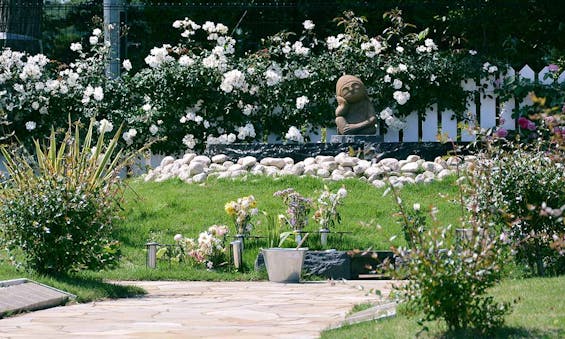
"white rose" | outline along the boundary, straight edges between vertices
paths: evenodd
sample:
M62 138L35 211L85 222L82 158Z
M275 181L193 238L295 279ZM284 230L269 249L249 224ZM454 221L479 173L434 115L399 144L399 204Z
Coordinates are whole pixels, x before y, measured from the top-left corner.
M31 131L35 129L37 125L36 122L33 121L29 121L25 123L25 126L28 131Z

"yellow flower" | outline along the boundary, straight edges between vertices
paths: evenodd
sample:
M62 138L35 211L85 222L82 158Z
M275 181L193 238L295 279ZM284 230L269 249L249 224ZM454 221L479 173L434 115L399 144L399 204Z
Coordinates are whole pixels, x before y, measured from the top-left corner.
M231 201L227 203L226 203L224 208L227 214L231 216L235 216L237 214L236 207L237 209L237 205L235 201Z

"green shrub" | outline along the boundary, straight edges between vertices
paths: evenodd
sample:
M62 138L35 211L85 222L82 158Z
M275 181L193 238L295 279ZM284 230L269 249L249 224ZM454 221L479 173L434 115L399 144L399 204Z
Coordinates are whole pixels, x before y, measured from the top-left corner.
M483 334L487 334L504 323L504 316L510 312L510 304L497 302L487 294L487 289L498 283L501 279L502 266L505 260L504 249L495 238L491 237L487 228L475 223L469 223L473 236L456 240L451 226L443 227L438 225L428 226L426 218L420 208L419 204L414 204L414 210L407 211L402 204L400 198L395 192L402 219L403 229L408 244L408 248L392 247L398 261L395 266L390 266L389 271L393 277L410 280L395 287L400 301L405 304L404 310L410 315L424 314L417 322L426 329L424 322L443 319L451 332L463 329L474 329ZM436 210L432 209L432 219Z
M120 134L120 129L107 145L104 141L104 133L101 132L96 144L92 143L94 120L92 120L83 143L79 130L79 123L75 127L75 134L70 127L62 141L58 144L56 133L52 132L46 146L41 146L39 141L35 140L35 156L8 151L6 147L2 147L1 151L5 158L9 179L3 183L3 189L0 195L0 243L8 252L12 261L41 273L54 274L85 269L100 269L114 265L119 257L118 242L111 239L113 221L116 217L122 192L122 185L118 178L119 170L124 164L121 150L115 153L116 144Z
M530 124L526 131L521 131L515 140L499 139L495 141L487 140L488 147L479 157L479 161L472 173L472 178L474 193L470 202L472 208L484 222L493 222L499 226L502 237L513 243L516 250L516 259L532 273L540 275L565 273L565 253L556 251L556 241L565 237L565 226L563 215L565 208L565 179L563 131L564 119L561 108L548 110L543 107L546 100L533 97L533 101L539 104L531 108L532 113L528 119L520 118Z

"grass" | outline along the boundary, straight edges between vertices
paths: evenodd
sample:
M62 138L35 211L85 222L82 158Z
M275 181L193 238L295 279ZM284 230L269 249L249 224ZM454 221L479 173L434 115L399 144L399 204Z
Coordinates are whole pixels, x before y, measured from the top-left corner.
M517 300L513 313L506 317L506 325L494 333L493 337L500 338L561 338L565 337L565 288L565 276L549 278L535 278L515 280L505 279L502 284L492 289L492 293L498 300L509 301ZM323 332L321 337L325 339L340 338L413 338L419 335L423 337L436 338L455 338L476 337L475 333L462 331L455 333L446 332L446 326L440 322L426 323L431 331L420 333L421 328L417 325L416 320L400 314L393 318L347 326L342 328Z
M387 249L391 246L390 237L399 235L391 244L399 245L403 243L399 226L392 214L396 210L391 195L383 197L384 189L377 189L371 185L356 179L348 180L340 183L328 182L315 178L300 178L289 176L274 179L250 176L247 180L211 180L201 185L191 185L175 180L159 183L146 183L138 179L130 180L123 207L122 218L115 223L116 238L122 243L123 256L118 268L99 272L84 272L79 275L64 278L52 278L54 283L63 289L80 296L82 301L131 295L134 290L125 290L121 287L106 286L104 281L113 280L257 280L266 279L266 273L253 271L254 261L261 247L268 247L266 241L247 242L244 258L245 269L244 273L227 270L209 271L163 261L158 262L158 269L147 269L145 263L146 257L145 244L149 241L172 245L174 235L180 233L188 237L196 237L211 224L225 224L230 226L232 234L235 233L230 219L224 210L224 203L251 194L255 196L259 209L275 216L284 212L285 208L280 198L272 196L275 191L292 187L305 196L316 198L326 184L334 192L343 185L349 191L341 208L343 223L333 230L352 232L340 238L330 234L328 247L347 250L358 248ZM424 208L437 205L440 211L439 216L443 223L457 223L458 217L454 202L458 194L452 179L427 185L406 186L402 191L407 207L418 201ZM0 280L25 277L47 283L50 278L42 277L16 270L6 264L0 264ZM258 219L253 234L266 235L266 219L261 215ZM318 238L313 233L305 245L314 249L320 249ZM317 230L316 225L311 221L308 230ZM79 290L71 291L70 285L76 285ZM91 286L82 291L79 286Z

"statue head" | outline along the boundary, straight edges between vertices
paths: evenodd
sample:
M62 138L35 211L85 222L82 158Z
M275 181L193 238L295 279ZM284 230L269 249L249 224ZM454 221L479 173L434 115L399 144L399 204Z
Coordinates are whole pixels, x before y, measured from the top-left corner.
M342 75L338 80L336 86L336 95L342 97L350 103L354 103L359 101L367 97L367 93L366 88L362 81L357 77L350 75Z

